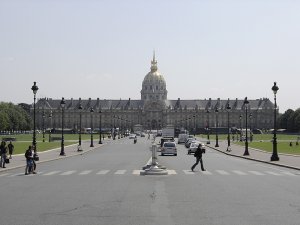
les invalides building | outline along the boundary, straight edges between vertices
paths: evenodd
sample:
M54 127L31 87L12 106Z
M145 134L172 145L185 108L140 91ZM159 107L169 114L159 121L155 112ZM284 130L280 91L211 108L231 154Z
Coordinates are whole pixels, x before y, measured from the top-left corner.
M79 122L81 114L81 128L95 128L99 129L101 116L101 128L106 130L115 127L123 130L128 129L132 129L138 126L145 130L158 130L168 125L172 125L176 128L183 128L192 132L203 133L206 127L215 127L218 119L218 127L228 127L228 115L229 117L229 127L245 128L246 116L245 112L247 107L248 127L252 128L265 129L273 128L274 105L269 99L265 98L250 100L247 106L244 104L244 99L195 99L185 100L179 99L171 100L167 98L168 92L166 82L162 74L158 71L157 62L153 54L150 71L143 79L141 92L141 99L128 99L124 100L104 99L65 99L64 116L64 128L77 130L80 126ZM41 98L36 102L36 121L38 129L49 128L58 129L62 127L62 116L61 99ZM229 114L227 109L229 105L230 109Z

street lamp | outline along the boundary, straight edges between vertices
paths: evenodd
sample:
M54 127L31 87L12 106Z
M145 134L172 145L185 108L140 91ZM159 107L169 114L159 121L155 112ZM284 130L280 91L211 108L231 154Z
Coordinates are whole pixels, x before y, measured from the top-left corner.
M34 97L34 113L33 118L34 116L33 123L33 139L32 143L34 150L35 153L37 153L36 142L36 94L38 90L38 85L37 87L36 82L34 82L34 84L31 89L33 91Z
M209 114L210 112L207 108L206 114L207 112L207 144L210 144L210 138L209 133L210 135L209 124Z
M228 147L227 145L227 151L231 151L230 144L230 114L229 116L231 108L229 103L229 99L228 98L228 103L226 108L227 112L227 123L228 127L227 138Z
M52 124L52 111L51 109L49 116L50 121L49 128L49 142L51 142L51 138Z
M277 92L279 89L277 85L276 86L276 82L274 82L274 84L272 88L272 90L274 94L274 125L273 142L273 152L271 157L271 161L279 161L279 157L277 151L277 138L276 136L277 132L277 128L276 119L277 109L276 96Z
M94 111L92 107L91 107L90 111L91 115L91 140L90 147L94 147L93 142L93 113Z
M100 116L99 121L99 144L102 144L102 126L101 128L102 124L102 112L100 108L99 113L99 118Z
M240 115L239 118L239 122L240 124L239 123L240 131L240 143L242 140L242 115Z
M194 138L196 134L196 124L195 117L197 116L193 115L194 121Z
M249 118L250 123L249 121L250 125L249 123L250 138L250 142L252 142L253 138L252 127L252 113L250 113Z
M60 103L60 105L62 109L62 130L61 145L61 149L60 156L65 156L64 147L64 115L65 101L63 97L62 98L62 99Z
M249 155L248 146L248 133L247 128L248 130L248 123L247 125L248 119L248 114L247 116L249 101L247 100L247 96L244 101L245 109L246 116L245 117L246 133L245 145L245 149L244 156L248 156Z
M81 145L82 143L81 135L82 129L82 110L83 108L80 102L78 107L79 113L79 144L80 148L79 146L78 151L79 149L82 150Z
M45 142L45 112L43 107L42 120L42 128L43 126L42 130L43 128L42 132L43 142Z
M113 115L113 135L112 133L113 137L113 140L115 140L115 135L116 133L115 128L116 130L115 123L115 117L117 116Z
M216 142L215 147L219 147L218 140L218 112L219 112L218 108L215 109L216 117Z

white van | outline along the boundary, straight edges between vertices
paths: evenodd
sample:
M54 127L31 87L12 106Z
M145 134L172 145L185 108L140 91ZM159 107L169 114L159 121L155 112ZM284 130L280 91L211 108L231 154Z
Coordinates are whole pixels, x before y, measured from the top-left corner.
M178 137L178 144L182 143L186 143L185 142L187 139L189 135L187 134L179 134Z

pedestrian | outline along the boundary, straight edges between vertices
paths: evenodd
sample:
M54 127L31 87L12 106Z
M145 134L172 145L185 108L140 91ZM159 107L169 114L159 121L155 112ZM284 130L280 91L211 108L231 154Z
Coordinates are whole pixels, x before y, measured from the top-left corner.
M29 146L25 153L26 163L25 171L25 175L27 175L31 173L36 173L33 170L33 157L32 146Z
M13 146L12 141L10 141L10 143L8 145L9 153L10 157L8 158L12 159L13 149L14 151L14 144Z
M202 154L205 153L204 149L203 149L201 144L199 144L197 149L194 154L194 155L196 158L196 162L191 168L192 171L194 171L194 168L198 165L199 161L201 165L201 170L204 171L205 171L203 164L202 158Z
M2 168L6 168L5 166L6 162L6 158L7 150L6 142L4 141L2 141L0 147L1 160L0 163L2 165L0 165Z

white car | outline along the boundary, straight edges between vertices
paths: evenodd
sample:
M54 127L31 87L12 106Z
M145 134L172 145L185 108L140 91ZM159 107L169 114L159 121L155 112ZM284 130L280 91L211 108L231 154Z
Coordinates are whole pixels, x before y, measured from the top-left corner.
M130 134L129 137L129 139L134 139L136 136L136 134Z
M176 144L175 142L167 141L168 142L164 142L162 147L161 148L161 154L162 156L166 154L171 154L177 156L177 151Z
M200 143L201 146L201 148L205 153L205 144L201 143L203 142L193 141L188 149L188 154L195 153L195 152L197 149Z

